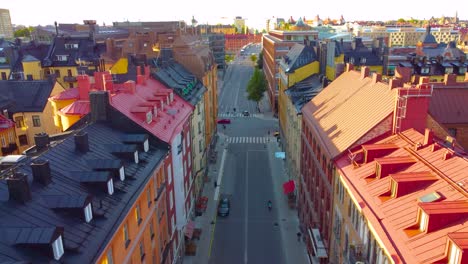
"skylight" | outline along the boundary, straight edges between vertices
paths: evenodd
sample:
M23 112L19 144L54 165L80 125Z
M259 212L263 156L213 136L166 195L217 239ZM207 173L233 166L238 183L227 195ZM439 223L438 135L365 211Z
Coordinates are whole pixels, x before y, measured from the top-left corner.
M427 194L419 198L419 201L425 203L433 202L438 200L442 197L436 192L432 192L432 193Z

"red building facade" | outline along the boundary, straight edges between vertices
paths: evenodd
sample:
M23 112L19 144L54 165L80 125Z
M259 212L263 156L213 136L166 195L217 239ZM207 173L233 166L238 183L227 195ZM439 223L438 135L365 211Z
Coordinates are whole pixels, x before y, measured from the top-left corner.
M262 34L225 34L225 52L233 54L236 53L246 45L250 43L261 43L262 39Z

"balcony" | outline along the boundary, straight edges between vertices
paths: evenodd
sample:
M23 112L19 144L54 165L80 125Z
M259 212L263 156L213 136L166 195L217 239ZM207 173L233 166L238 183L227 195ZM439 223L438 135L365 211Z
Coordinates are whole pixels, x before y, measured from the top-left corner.
M76 82L77 80L75 76L64 76L63 78L64 82Z
M347 263L353 263L351 264L359 263L366 264L368 263L364 255L363 249L363 245L361 244L357 244L359 245L350 245L349 250L349 256L348 258L349 262Z
M11 143L6 147L2 147L1 150L2 154L5 155L11 154L18 149L18 145L17 147L16 143Z

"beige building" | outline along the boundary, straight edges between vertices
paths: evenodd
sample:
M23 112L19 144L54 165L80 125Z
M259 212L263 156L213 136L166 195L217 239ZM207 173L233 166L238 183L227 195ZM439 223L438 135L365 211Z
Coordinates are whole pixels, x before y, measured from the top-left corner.
M13 38L14 35L13 28L11 21L10 12L8 9L0 9L0 38Z

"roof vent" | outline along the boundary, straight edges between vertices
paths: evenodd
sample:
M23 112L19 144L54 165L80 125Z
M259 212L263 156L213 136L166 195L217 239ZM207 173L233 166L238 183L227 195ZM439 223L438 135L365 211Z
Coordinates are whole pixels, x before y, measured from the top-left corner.
M36 147L39 150L46 148L50 141L49 140L49 135L46 133L37 133L39 134L35 134L34 139Z
M113 185L113 181L111 172L107 171L73 171L71 172L70 173L70 177L74 179L75 179L81 183L83 183L91 185L97 185L106 189L109 195L112 195L114 191Z
M87 132L81 131L74 135L75 147L75 149L81 152L86 153L88 150L89 152L89 145L88 136Z
M34 160L33 160L31 164L32 172L34 181L36 181L44 185L47 185L52 182L51 177L51 171L49 163L49 161L44 159L39 158Z
M132 159L135 163L139 162L137 146L136 145L124 144L113 144L111 145L107 145L107 147L111 153L119 157L120 157L128 159Z
M10 198L19 202L24 203L31 200L32 199L31 194L31 193L26 174L18 172L15 172L11 177L7 178L7 182Z
M122 142L128 144L135 144L137 147L139 151L149 152L149 142L148 135L146 134L128 134L130 135L126 135L122 138Z

